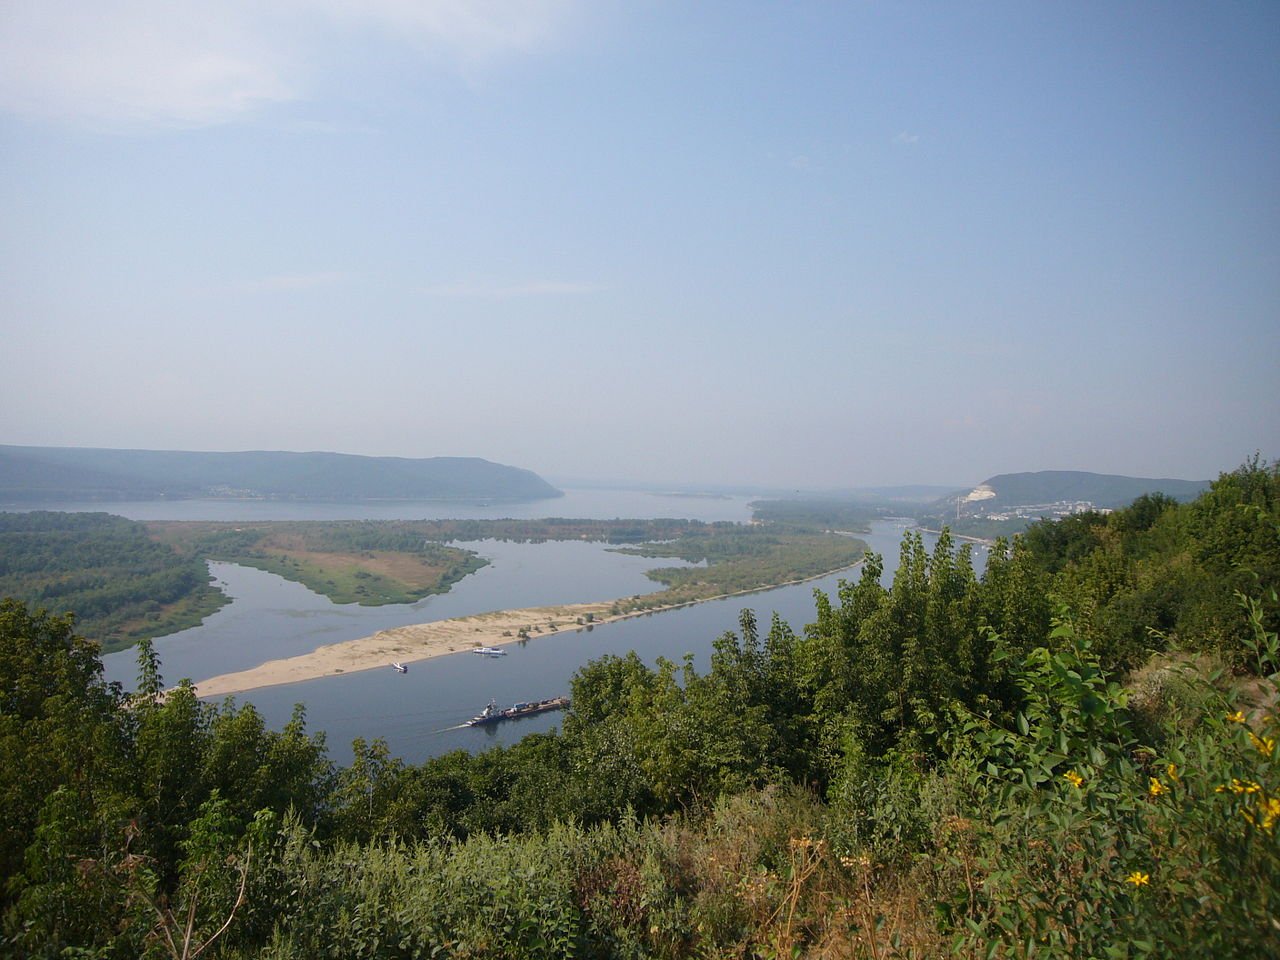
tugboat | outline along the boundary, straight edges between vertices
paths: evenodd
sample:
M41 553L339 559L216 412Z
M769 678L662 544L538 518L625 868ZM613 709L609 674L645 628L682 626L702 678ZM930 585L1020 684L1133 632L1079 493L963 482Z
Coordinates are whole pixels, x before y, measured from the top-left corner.
M503 712L498 709L496 701L491 699L489 703L480 714L467 721L465 725L471 727L495 724L504 719Z
M513 720L553 710L566 709L571 701L566 697L556 697L532 702L518 702L508 709L498 709L496 701L491 700L482 713L466 722L466 726L475 727L496 724L506 720Z

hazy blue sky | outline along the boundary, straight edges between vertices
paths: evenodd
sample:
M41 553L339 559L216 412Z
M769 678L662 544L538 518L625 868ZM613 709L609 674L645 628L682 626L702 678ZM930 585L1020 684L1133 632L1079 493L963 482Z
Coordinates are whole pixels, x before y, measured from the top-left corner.
M318 449L400 456L476 455L558 476L819 486L966 481L1012 470L1061 468L1202 479L1280 444L1280 3L832 3L297 0L175 3L170 0L3 0L0 12L0 443L189 449Z

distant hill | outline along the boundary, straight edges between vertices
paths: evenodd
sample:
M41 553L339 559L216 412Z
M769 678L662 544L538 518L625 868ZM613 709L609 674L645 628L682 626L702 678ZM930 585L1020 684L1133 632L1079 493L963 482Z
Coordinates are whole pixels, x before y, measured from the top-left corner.
M997 475L969 491L963 491L937 501L934 508L954 511L958 498L963 512L987 514L1020 507L1073 503L1088 503L1098 509L1116 509L1126 506L1143 494L1160 492L1181 501L1192 499L1208 488L1210 481L1194 481L1164 478L1141 478L1076 471L1040 471Z
M481 499L526 500L561 496L561 492L530 471L475 458L442 457L419 459L360 456L334 453L248 452L231 453L38 447L0 445L0 501L131 500L162 498L237 497L332 500L361 499Z

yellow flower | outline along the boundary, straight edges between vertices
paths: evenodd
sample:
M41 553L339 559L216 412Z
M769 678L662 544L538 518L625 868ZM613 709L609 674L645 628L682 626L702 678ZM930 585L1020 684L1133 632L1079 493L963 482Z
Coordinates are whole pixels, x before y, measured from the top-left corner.
M1275 822L1280 816L1280 798L1276 797L1271 797L1263 806L1263 821L1262 825L1263 829L1269 832L1272 830Z
M1261 788L1259 784L1255 782L1246 780L1243 781L1237 778L1233 778L1230 787L1231 791L1237 794L1250 794L1259 792Z
M1243 724L1246 720L1246 717L1243 711L1237 711L1227 715L1226 719L1231 722Z
M1274 750L1275 744L1274 738L1268 737L1259 738L1250 731L1249 736L1251 741L1260 754L1266 756L1270 756Z
M1176 764L1170 763L1167 767L1167 773L1171 780L1175 782L1180 782Z
M1168 789L1158 778L1152 777L1149 780L1149 793L1152 798L1157 797L1169 791Z
M1136 888L1143 886L1148 885L1150 879L1149 874L1135 870L1126 878L1126 882L1130 883Z
M1072 784L1075 788L1079 789L1083 782L1083 777L1073 770L1064 773L1063 777Z

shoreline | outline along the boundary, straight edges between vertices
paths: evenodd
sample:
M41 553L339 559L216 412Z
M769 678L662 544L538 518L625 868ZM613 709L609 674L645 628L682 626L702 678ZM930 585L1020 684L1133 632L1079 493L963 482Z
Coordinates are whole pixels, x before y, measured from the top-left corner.
M269 661L245 670L217 675L194 683L198 698L221 698L246 691L389 667L394 662L412 664L451 654L469 652L480 646L504 646L524 640L517 634L527 626L530 640L714 601L755 594L815 580L861 566L865 557L854 563L814 575L761 587L616 614L608 613L617 600L501 610L392 628L361 638L321 646L305 654Z

